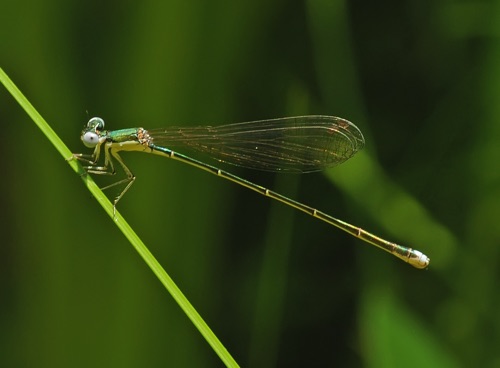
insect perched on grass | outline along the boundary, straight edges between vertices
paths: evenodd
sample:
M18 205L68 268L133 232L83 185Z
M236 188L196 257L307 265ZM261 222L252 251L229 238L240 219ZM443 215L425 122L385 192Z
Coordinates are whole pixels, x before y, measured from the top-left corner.
M353 123L341 118L329 116L299 116L217 126L175 127L146 130L142 128L131 128L111 131L104 129L104 122L101 118L95 117L89 120L81 135L84 145L95 150L92 155L74 154L73 157L87 164L85 168L90 174L115 175L114 159L120 164L127 177L102 189L124 184L124 188L114 201L114 208L133 183L135 177L119 155L118 151L136 151L156 154L180 161L196 167L228 180L297 209L339 228L356 237L380 248L390 253L417 268L422 269L429 265L430 259L419 251L384 240L360 228L335 218L325 213L206 163L174 151L171 147L178 147L201 152L221 162L259 170L288 173L304 173L318 171L337 165L347 160L364 146L364 138L361 132ZM104 150L104 166L98 164L101 150Z

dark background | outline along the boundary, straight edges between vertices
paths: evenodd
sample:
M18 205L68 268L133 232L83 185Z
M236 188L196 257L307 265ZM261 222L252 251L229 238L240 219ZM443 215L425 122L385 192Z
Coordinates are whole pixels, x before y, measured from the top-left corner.
M3 2L0 18L0 57L2 67L73 152L89 152L80 142L80 131L90 116L102 116L110 128L218 124L304 114L333 114L353 121L365 133L366 149L344 165L321 174L276 175L229 167L233 172L389 239L421 250L432 258L428 271L420 271L322 222L197 169L153 155L123 154L138 179L118 208L241 366L260 367L340 366L345 367L414 367L499 366L500 324L498 309L500 189L499 144L500 35L498 2L417 1L368 2L314 1L126 1L122 2L43 0ZM8 367L219 367L222 363L63 159L3 87L0 91L1 156L0 337L0 365ZM96 178L102 186L110 181Z

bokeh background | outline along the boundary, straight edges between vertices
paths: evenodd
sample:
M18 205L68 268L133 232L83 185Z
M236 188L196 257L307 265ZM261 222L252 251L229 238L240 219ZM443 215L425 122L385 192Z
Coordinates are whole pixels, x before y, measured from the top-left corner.
M500 76L500 1L428 1L412 0L376 2L322 0L184 1L4 1L0 16L0 63L5 71L74 152L87 152L78 135L90 116L103 116L109 128L218 124L304 114L325 114L345 117L360 127L367 141L365 150L343 165L323 173L303 175L276 175L235 168L231 171L396 242L419 249L432 258L428 271L419 271L389 255L315 219L194 168L156 156L123 154L138 179L118 208L238 362L247 367L339 366L344 367L500 367L499 267L500 160ZM1 156L0 337L0 366L9 367L220 367L222 363L63 159L3 87L0 91Z

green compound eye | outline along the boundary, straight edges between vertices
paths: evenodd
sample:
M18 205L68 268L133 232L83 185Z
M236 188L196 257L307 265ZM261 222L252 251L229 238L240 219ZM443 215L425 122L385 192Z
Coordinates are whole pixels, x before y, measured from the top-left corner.
M91 118L87 124L87 130L91 130L91 129L95 131L100 131L104 129L104 120L98 117L93 117L95 118Z

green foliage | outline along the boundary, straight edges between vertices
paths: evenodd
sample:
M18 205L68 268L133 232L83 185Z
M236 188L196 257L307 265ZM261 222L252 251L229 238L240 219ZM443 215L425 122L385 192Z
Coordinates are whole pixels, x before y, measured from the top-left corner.
M0 80L17 101L38 126L60 153L68 160L75 170L83 179L89 190L110 216L118 227L162 283L189 318L198 329L226 365L234 367L238 366L234 360L186 298L177 286L125 220L118 211L114 209L112 204L104 195L89 175L86 175L85 170L73 158L69 150L45 121L18 89L0 67Z
M496 2L466 3L402 1L389 4L325 1L288 2L280 1L222 2L148 1L122 3L49 1L39 2L8 2L2 6L1 48L3 68L73 152L85 152L78 135L89 116L103 116L109 129L144 126L217 124L303 114L337 115L352 121L362 130L367 142L365 151L324 175L276 176L234 168L236 173L379 235L425 252L432 260L428 271L419 271L331 227L201 171L159 157L123 155L138 179L118 207L136 232L242 366L273 367L316 366L495 366L499 365L500 319L497 315L499 185L499 138L498 77L497 7ZM120 366L220 366L220 360L130 247L108 213L100 210L67 165L68 149L56 152L8 93L0 93L0 120L3 128L1 198L2 212L0 258L0 361L2 366ZM109 183L108 178L96 178L100 187Z

